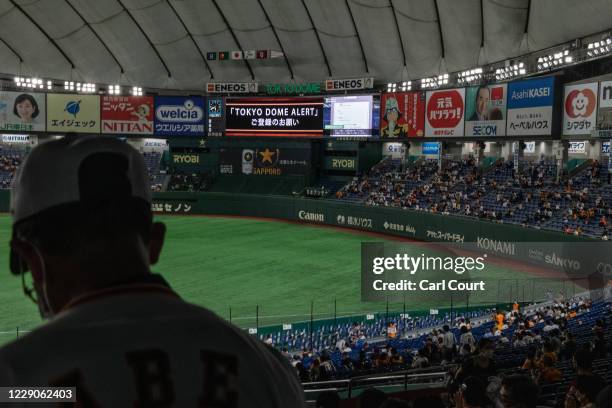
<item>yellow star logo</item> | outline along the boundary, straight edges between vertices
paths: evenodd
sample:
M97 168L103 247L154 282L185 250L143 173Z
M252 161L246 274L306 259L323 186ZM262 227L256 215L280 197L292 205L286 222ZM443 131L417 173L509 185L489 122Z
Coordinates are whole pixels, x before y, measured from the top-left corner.
M264 163L269 162L271 165L273 162L273 160L272 160L275 153L274 151L270 151L269 148L266 148L263 152L259 152L259 153L262 157L262 163Z

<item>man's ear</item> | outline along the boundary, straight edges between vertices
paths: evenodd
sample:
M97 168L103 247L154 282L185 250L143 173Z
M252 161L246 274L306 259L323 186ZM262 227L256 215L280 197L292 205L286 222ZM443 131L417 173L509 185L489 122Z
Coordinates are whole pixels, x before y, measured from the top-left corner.
M24 240L14 239L10 243L11 249L13 249L17 254L27 265L32 274L35 283L41 283L43 279L43 267L42 263L43 261L36 248L31 244Z
M154 265L158 262L159 258L164 242L166 230L165 224L160 222L153 222L151 230L151 237L149 245L149 261L150 265Z

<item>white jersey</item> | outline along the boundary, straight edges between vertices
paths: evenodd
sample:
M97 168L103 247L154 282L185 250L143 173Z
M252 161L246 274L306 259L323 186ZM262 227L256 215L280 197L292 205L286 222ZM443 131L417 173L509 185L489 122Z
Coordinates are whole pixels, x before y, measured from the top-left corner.
M161 290L115 293L79 304L57 315L45 325L22 338L0 349L0 386L76 386L78 399L87 407L225 407L229 408L260 407L304 407L303 391L295 371L287 361L257 340L207 310L185 302L168 289Z

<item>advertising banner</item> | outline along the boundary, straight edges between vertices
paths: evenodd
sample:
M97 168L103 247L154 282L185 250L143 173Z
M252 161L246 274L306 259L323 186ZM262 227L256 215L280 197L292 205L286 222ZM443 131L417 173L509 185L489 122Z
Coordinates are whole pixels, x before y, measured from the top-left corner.
M571 154L585 154L586 152L586 146L588 142L589 141L571 141L569 142L568 153Z
M310 149L286 148L278 148L272 146L261 148L226 148L220 149L219 160L219 170L221 174L234 174L257 175L273 176L288 175L302 175L307 173L310 169Z
M466 89L466 111L465 136L498 136L505 135L506 121L507 84L493 84L476 87L471 87Z
M602 141L601 148L601 153L605 154L609 154L610 152L610 142L609 140L607 141Z
M596 127L598 83L591 83L565 86L564 99L564 111L563 134L568 135L590 135L591 131Z
M45 131L46 103L45 94L40 93L18 92L0 92L0 131L19 131L23 132L38 131Z
M388 156L399 159L404 157L405 152L406 148L403 143L395 142L383 142L383 147L382 156Z
M525 143L525 147L523 151L525 155L526 154L535 154L535 141L526 141L528 142L523 142Z
M465 108L464 104L465 88L454 89L435 91L428 91L426 99L426 120L425 135L429 137L450 137L463 136L464 132L464 118Z
M167 136L204 136L204 98L191 96L187 97L177 96L167 97L155 97L155 134Z
M47 94L47 132L100 133L100 96L96 95L56 94Z
M553 104L554 100L554 77L546 77L513 82L508 85L508 92L507 135L512 136L535 135L551 135L552 129Z
M612 128L612 81L604 81L600 83L599 92L599 108L598 113L597 124L600 129L608 129Z
M226 98L226 136L266 136L299 137L321 137L323 133L323 98L318 97L314 98Z
M154 98L147 96L103 96L101 109L102 133L117 134L126 134L149 135L153 134L154 118Z
M334 170L357 170L357 157L333 157L327 156L329 157L325 157L325 169Z
M221 97L209 97L206 102L207 102L208 116L208 136L217 137L223 136L225 121L225 116L223 98Z
M325 90L328 91L358 90L359 89L369 89L373 87L373 78L364 78L342 79L329 79L325 81Z
M427 155L438 155L440 152L440 146L439 142L424 142L422 145L422 154Z
M257 93L258 91L258 84L255 82L216 82L214 83L207 83L207 92L210 93L236 94Z
M381 98L381 138L423 137L425 128L425 92L413 91L415 92L408 92L384 93Z

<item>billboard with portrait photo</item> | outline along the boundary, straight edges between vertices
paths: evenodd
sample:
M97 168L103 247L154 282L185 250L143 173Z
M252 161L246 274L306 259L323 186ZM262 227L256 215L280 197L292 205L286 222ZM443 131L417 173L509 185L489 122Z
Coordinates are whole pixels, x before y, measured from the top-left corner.
M28 132L45 131L46 127L45 118L46 120L46 103L45 94L41 93L19 92L0 92L0 131L7 131Z
M477 87L471 87L466 89L465 104L466 115L465 132L465 136L500 136L505 135L506 119L506 108L507 88L507 84L490 84Z

